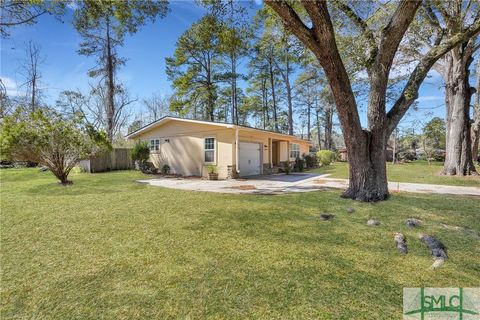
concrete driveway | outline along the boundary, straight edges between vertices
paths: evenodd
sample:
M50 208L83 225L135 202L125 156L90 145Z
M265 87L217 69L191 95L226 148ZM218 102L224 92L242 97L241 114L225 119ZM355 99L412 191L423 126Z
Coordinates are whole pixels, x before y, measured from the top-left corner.
M201 191L224 193L247 194L276 194L296 192L304 192L324 190L325 186L319 185L312 181L319 178L320 174L304 173L293 173L288 175L284 174L253 176L241 179L236 179L212 181L199 178L159 178L144 180L138 180L138 182L149 184L153 186L157 186L184 190Z
M307 192L331 189L331 188L346 189L348 186L348 179L338 179L328 178L329 174L322 175L311 173L292 173L288 175L281 174L254 176L243 179L211 181L199 178L159 178L143 180L138 180L138 182L161 187L185 190L223 193L246 194L267 194L271 195L276 194L300 192ZM469 187L405 183L389 182L389 188L390 192L403 192L462 195L480 196L480 187Z

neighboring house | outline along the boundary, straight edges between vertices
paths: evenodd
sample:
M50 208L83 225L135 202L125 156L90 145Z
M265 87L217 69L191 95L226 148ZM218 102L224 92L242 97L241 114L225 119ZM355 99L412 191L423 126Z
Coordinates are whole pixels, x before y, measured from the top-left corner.
M221 179L272 173L278 168L294 162L296 158L308 153L311 143L294 136L267 131L238 125L186 119L171 117L165 117L127 135L127 139L138 140L144 140L148 142L151 150L151 160L156 167L160 168L165 164L169 165L172 173L188 176L207 176L208 165L216 165L218 173Z

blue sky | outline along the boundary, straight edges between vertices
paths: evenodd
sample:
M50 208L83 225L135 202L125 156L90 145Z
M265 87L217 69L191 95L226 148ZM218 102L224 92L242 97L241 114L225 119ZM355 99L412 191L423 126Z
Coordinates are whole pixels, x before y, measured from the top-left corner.
M70 11L64 19L63 23L52 17L42 16L37 24L30 26L22 26L12 30L10 39L1 39L1 54L0 75L10 94L20 93L25 89L20 86L23 80L20 72L19 63L24 56L24 46L27 41L33 40L41 45L45 61L41 68L42 76L42 84L45 88L47 102L53 103L61 90L87 90L89 81L93 83L92 79L87 76L87 71L94 66L94 59L78 55L77 51L81 39L70 23ZM133 97L138 97L139 101L135 107L134 114L140 114L144 111L140 100L155 93L169 94L172 90L165 74L165 58L173 55L177 38L205 13L204 9L188 1L170 1L171 10L166 18L142 27L135 35L126 37L124 47L120 49L120 55L128 59L127 64L119 71L119 76L129 89ZM402 122L401 126L410 126L413 120L422 123L434 115L444 117L442 82L438 74L432 72L430 78L426 80L420 91L419 110L411 113ZM361 113L362 122L365 123L365 109ZM259 8L257 3L254 7Z

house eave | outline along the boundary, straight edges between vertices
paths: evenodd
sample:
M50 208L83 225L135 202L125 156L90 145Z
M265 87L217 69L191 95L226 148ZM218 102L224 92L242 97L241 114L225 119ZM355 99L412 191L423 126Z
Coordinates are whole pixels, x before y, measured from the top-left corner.
M261 133L272 135L280 140L295 141L301 142L305 142L312 145L311 141L302 139L292 135L285 134L254 128L238 125L225 123L221 123L189 119L180 118L168 116L162 118L143 127L125 136L126 139L133 139L137 137L143 133L153 129L160 126L165 123L172 121L177 121L209 125L218 127L222 127L228 129L233 129L243 131Z

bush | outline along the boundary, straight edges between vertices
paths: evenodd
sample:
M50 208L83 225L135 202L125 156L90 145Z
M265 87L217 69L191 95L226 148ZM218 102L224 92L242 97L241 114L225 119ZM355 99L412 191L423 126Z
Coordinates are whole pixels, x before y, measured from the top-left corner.
M136 143L132 149L131 154L132 160L142 162L144 162L148 160L150 155L150 149L148 144L147 141L140 141Z
M3 117L0 129L0 158L18 161L24 161L24 165L30 167L39 164L47 167L64 186L71 184L68 178L71 171L80 161L93 155L111 149L110 144L105 133L96 130L79 115L67 116L49 108L44 108L28 113L23 108L17 108L13 114Z
M413 161L417 159L417 155L414 152L410 151L403 151L405 152L400 152L397 154L397 158L400 160L407 161Z
M148 161L150 156L150 149L147 141L138 141L133 147L131 153L132 160L137 161L138 167L142 173L151 174L156 173L157 169L155 167L152 163Z
M305 156L304 154L305 165L306 167L310 169L310 168L314 168L318 166L318 159L316 155L314 154L306 154Z
M146 161L139 161L139 167L142 173L147 174L155 174L157 173L157 169L152 162Z
M167 175L170 173L170 166L168 164L164 164L166 165L163 165L161 170L162 174Z
M329 150L321 150L317 152L317 156L319 161L322 166L331 164L335 159L335 154L333 151Z
M208 165L207 168L207 172L211 174L217 173L217 166L212 164L210 165Z
M295 170L299 172L303 172L304 168L305 162L304 160L298 157L297 157L295 161L294 168Z
M288 161L284 163L282 170L284 173L288 175L288 173L289 175L291 170L290 165Z

